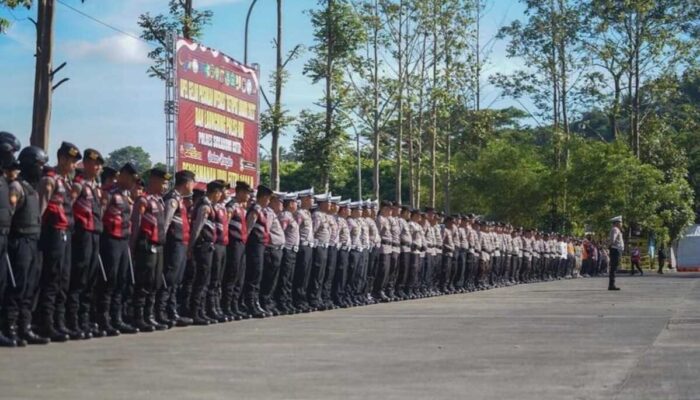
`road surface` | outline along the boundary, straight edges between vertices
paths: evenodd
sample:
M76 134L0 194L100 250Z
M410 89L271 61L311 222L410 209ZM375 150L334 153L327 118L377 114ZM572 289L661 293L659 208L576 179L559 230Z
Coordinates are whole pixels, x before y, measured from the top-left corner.
M19 349L0 349L0 399L44 399L198 399L402 399L699 399L700 387L697 378L700 367L700 275L667 274L662 276L649 274L643 277L620 277L621 292L609 292L604 277L523 285L490 291L259 320L241 321L207 327L190 327L161 332Z

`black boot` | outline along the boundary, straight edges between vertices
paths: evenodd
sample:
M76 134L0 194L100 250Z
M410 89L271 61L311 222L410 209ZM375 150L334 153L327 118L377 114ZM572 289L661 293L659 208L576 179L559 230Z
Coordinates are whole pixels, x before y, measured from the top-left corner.
M112 315L112 326L117 329L120 333L125 334L134 334L139 333L139 329L123 321L122 313L119 312Z
M39 334L44 337L50 339L51 342L65 342L69 340L68 334L56 329L53 318L49 317L45 317L39 326Z
M67 332L71 340L79 340L90 339L92 336L90 332L84 332L81 327L79 323L77 313L72 313L72 312L67 315L66 324Z
M41 336L37 334L32 331L31 323L24 323L18 332L18 336L27 343L31 345L44 345L49 343L50 339L47 337Z
M97 315L98 332L104 332L104 336L109 336L111 337L120 335L120 331L112 325L108 313L101 313Z
M205 326L210 325L210 321L204 314L204 310L200 308L193 316L193 324L197 326Z
M174 325L174 326L181 327L185 327L191 325L192 325L193 322L191 318L189 318L179 315L178 311L177 311L176 307L172 306L174 307L169 307L169 309L168 314L171 321L173 321Z
M134 312L134 321L133 319L134 327L136 328L141 332L151 332L155 331L155 326L150 324L145 318L144 311L143 307L135 307Z
M246 306L247 309L250 315L254 318L265 318L266 314L266 313L261 307L259 302L252 299L252 298L247 301Z
M4 336L5 338L10 340L14 342L17 347L25 347L27 344L25 340L19 337L17 330L16 320L12 320L10 321L4 321L1 327L0 336ZM13 346L3 346L6 347L15 347Z
M6 336L1 332L0 333L0 347L17 347L18 345L16 341Z

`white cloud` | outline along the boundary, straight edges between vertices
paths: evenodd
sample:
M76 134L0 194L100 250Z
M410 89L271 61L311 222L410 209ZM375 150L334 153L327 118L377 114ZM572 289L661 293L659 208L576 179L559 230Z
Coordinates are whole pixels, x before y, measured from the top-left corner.
M147 57L149 50L149 46L144 42L125 35L114 35L99 40L95 42L87 41L75 41L67 42L62 46L68 56L80 59L100 60L124 64L147 64L149 61Z

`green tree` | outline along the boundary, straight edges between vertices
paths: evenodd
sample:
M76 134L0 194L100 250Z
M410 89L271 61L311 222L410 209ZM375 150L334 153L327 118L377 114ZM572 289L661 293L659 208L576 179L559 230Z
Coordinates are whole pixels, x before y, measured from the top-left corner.
M213 12L209 10L198 10L193 7L193 0L169 0L168 15L160 14L154 16L149 13L141 14L138 18L138 25L142 29L141 38L148 41L157 43L156 47L149 52L148 56L154 63L148 70L148 75L166 81L166 63L172 63L168 42L168 37L173 32L177 32L187 39L195 40L200 38L204 27L209 24L213 16Z
M311 78L312 83L324 82L324 123L321 137L314 144L322 146L316 156L325 159L321 164L327 165L339 147L343 146L346 136L340 123L343 119L336 111L343 103L347 96L347 89L344 83L344 65L350 62L359 46L364 39L360 19L346 0L319 0L320 9L309 11L313 28L314 44L311 48L313 56L304 67L304 73ZM330 185L330 177L328 168L320 170L321 187L328 191Z
M11 10L19 7L23 7L30 10L32 4L32 0L0 0L0 7L4 7ZM11 21L6 18L0 17L0 34L5 33L7 29L11 26Z
M150 154L142 148L138 146L126 146L109 153L106 159L106 165L116 169L121 168L125 163L130 162L133 164L140 174L142 174L148 170L151 169L152 165Z

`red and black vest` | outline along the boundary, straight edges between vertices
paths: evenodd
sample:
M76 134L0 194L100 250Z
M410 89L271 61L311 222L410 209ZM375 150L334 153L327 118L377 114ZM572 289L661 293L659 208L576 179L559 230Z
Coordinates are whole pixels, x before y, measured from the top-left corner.
M57 174L53 169L49 169L45 172L45 176L51 178L54 184L54 190L48 201L47 206L42 216L42 224L46 226L50 226L57 230L68 230L72 228L73 224L73 201L71 197L71 188L70 183L67 178Z
M228 203L227 207L231 212L231 216L228 225L228 235L230 241L238 241L246 243L248 235L248 231L246 219L246 211L244 207L240 207L234 200Z
M10 235L17 237L28 236L39 237L41 230L41 220L39 194L29 183L21 179L18 180L24 193L20 202L16 205L14 214L12 220Z
M146 207L145 211L141 217L140 229L139 234L139 238L143 238L152 244L164 244L166 239L165 224L165 209L162 197L157 195L148 194L140 197L136 204L146 203Z
M228 212L224 204L219 203L214 206L216 221L216 243L223 245L228 245L229 241L228 228Z
M74 202L73 207L73 212L76 225L78 225L86 231L91 232L101 233L103 229L102 216L102 210L98 193L98 189L94 187L81 176L76 176L74 182L81 185L81 192Z
M217 240L217 230L216 225L217 221L215 209L209 198L205 196L198 200L198 201L193 208L193 214L196 219L200 212L201 208L207 206L213 211L208 213L198 237L196 238L198 242L202 241L208 243L215 243Z
M170 190L163 198L166 205L170 203L174 200L177 204L177 208L176 208L167 232L167 240L173 240L184 243L188 243L190 238L190 225L188 211L182 195L175 190Z
M114 238L121 239L127 239L130 237L131 227L130 221L132 208L127 195L117 187L115 186L109 191L109 201L107 205L102 219L105 233Z
M259 205L256 204L248 209L248 213L256 213L257 217L254 225L252 226L248 236L248 241L255 244L259 244L268 245L270 242L270 238L269 225L267 217L264 211Z

